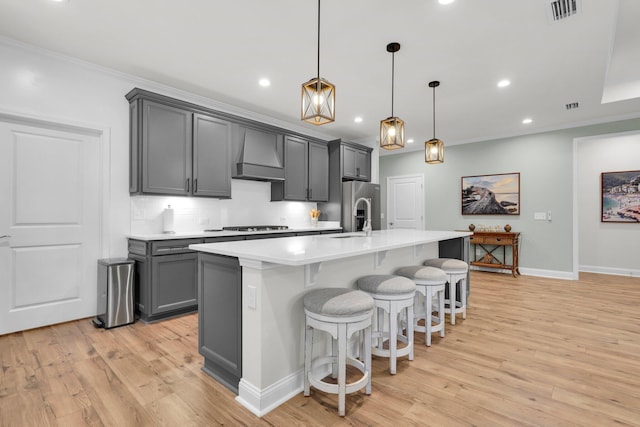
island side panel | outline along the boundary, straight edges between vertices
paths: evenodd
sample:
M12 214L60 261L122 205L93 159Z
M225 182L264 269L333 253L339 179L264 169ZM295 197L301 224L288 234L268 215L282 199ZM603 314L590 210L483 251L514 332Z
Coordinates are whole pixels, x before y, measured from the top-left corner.
M237 258L208 254L200 252L198 256L198 301L199 309L198 334L199 352L204 358L203 370L233 391L238 394L238 386L242 373L242 307L241 300L242 296L241 269Z

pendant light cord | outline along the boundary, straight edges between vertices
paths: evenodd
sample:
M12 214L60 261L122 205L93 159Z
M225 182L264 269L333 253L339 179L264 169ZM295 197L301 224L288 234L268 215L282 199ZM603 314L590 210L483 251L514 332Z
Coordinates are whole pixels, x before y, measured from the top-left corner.
M392 88L391 92L392 96L391 95L392 100L391 111L391 117L394 117L394 70L395 60L394 62L395 56L395 52L392 52Z
M318 80L317 85L319 89L320 87L320 15L321 17L320 10L320 4L321 0L318 0L318 23L317 34L318 32L317 39L317 78Z
M433 88L433 139L435 139L436 132L435 125L436 127L435 114L435 85Z

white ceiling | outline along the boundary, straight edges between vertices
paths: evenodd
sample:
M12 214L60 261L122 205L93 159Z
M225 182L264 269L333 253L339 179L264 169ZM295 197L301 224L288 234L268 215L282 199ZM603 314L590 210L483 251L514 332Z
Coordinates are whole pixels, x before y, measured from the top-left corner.
M402 48L395 56L395 115L405 120L407 137L416 140L404 150L421 149L423 141L433 137L431 80L442 81L436 92L436 136L449 145L640 116L640 57L637 53L640 40L640 2L636 0L580 0L580 13L555 23L548 17L549 0L459 0L445 7L436 0L323 0L322 6L320 75L337 86L337 121L317 128L300 121L300 85L316 75L317 7L316 0L245 0L227 1L201 0L176 1L154 0L70 0L59 5L48 0L0 0L0 35L277 118L329 138L340 138L375 144L378 137L379 122L391 114L391 54L385 50L388 42L399 42ZM503 77L512 80L512 85L501 89L495 85ZM257 80L266 76L273 82L269 88L260 87ZM579 109L565 110L565 103L579 102ZM534 121L527 126L521 123L527 116ZM362 116L363 123L353 123L356 116Z

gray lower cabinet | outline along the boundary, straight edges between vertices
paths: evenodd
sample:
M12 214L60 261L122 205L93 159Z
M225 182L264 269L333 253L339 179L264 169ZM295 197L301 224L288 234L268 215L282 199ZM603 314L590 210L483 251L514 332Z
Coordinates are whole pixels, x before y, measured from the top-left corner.
M205 253L198 253L198 260L199 315L198 332L199 353L204 357L204 365L203 370L237 394L239 383L242 376L242 285L241 268L237 258L228 257Z
M271 200L276 201L280 200L320 202L329 200L329 153L327 144L321 144L290 136L285 136L284 145L285 180L281 182L271 182Z
M197 310L197 291L196 287L197 265L197 252L171 255L157 256L151 258L151 274L152 282L151 305L151 314L155 315L185 310Z
M202 243L204 239L181 239L154 241L145 241L134 239L129 239L129 258L135 261L135 273L134 288L136 311L142 321L153 321L197 310L197 252L188 249L188 245Z

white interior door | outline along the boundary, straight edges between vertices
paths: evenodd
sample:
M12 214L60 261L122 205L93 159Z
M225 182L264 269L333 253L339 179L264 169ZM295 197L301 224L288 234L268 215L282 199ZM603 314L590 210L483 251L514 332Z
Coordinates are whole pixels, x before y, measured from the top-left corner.
M387 228L392 229L424 229L424 224L423 183L424 179L424 175L411 175L407 176L387 177Z
M0 334L8 333L95 315L97 308L97 270L96 263L100 250L100 174L101 138L97 135L88 135L41 122L17 123L0 119L0 237L0 263Z

